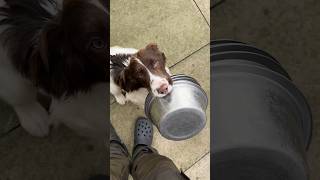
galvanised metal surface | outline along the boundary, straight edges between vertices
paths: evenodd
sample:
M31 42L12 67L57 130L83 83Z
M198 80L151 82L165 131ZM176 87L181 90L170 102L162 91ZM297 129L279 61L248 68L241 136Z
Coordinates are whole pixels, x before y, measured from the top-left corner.
M150 93L146 99L145 108L145 112L148 118L150 118L160 131L161 135L168 139L175 140L182 140L190 138L199 133L204 127L206 123L206 116L205 111L208 104L208 100L205 92L200 86L195 79L184 75L176 75L172 76L173 82L173 89L170 94L163 98L159 98L155 97Z
M289 76L280 63L267 53L242 43L228 40L211 41L211 85L212 97L211 150L212 155L211 164L213 179L220 180L235 180L239 179L254 180L308 180L308 175L306 157L306 150L310 142L311 136L311 128L312 122L310 109L303 95L292 82Z

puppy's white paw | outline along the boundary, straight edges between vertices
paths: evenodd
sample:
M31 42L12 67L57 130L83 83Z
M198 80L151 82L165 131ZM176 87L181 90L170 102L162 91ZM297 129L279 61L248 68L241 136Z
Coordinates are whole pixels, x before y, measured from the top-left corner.
M120 96L115 96L116 100L120 105L124 105L126 102L126 98L122 95L118 95Z
M47 112L39 103L36 102L32 104L21 105L15 106L16 114L17 112L22 127L33 136L42 137L43 137L48 135L50 131L51 121Z

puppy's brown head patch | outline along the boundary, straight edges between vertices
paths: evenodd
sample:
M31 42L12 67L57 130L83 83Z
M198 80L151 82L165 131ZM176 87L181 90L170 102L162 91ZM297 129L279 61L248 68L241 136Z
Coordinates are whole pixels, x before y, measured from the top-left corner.
M121 72L119 77L120 78L116 79L116 85L117 83L120 87L122 89L128 92L136 90L140 88L145 88L150 89L150 79L149 74L147 70L144 65L139 62L139 60L134 57L131 57L129 65Z
M138 51L136 55L139 60L144 64L151 73L157 76L167 79L167 81L171 84L172 84L172 80L169 74L166 69L166 58L165 54L161 51L159 50L158 45L154 43L150 43L144 48Z

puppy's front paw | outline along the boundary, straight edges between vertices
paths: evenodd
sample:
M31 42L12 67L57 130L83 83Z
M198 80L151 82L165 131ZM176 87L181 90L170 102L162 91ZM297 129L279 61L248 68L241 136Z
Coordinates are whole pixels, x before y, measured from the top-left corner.
M126 100L124 96L115 96L117 103L121 104L119 105L124 105L126 102Z
M32 135L35 136L39 137L43 137L48 135L50 131L50 127L52 123L46 110L38 103L34 103L32 104L20 105L15 107L16 113L17 113L22 127Z

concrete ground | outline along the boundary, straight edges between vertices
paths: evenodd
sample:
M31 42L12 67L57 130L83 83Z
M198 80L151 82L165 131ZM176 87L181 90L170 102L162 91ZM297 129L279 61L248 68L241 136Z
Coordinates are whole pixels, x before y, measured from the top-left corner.
M130 1L122 0L111 0L111 47L116 45L124 47L142 48L151 42L156 42L165 53L168 59L168 65L173 74L182 73L192 76L198 80L209 96L210 85L209 80L209 38L210 34L209 23L210 21L209 0L180 0L144 1L134 0ZM210 161L209 155L210 133L210 106L207 111L207 117L208 121L206 126L202 132L196 136L188 140L176 142L163 138L155 128L154 147L158 150L160 154L167 156L172 159L175 164L189 175L192 180L210 180L210 171L209 167ZM112 98L111 103L111 119L112 123L122 139L125 142L130 152L133 145L133 132L135 120L138 116L144 115L143 110L132 104L127 104L123 106L116 104Z
M279 60L291 76L294 82L307 98L312 110L314 123L313 132L313 138L307 155L310 167L310 180L320 180L320 174L320 93L320 34L319 36L320 28L320 1L314 0L285 0L281 1L275 0L271 0L267 1L263 0L249 1L227 0L224 4L214 9L211 13L211 25L212 23L211 36L215 39L224 38L238 40L252 44L269 52Z

